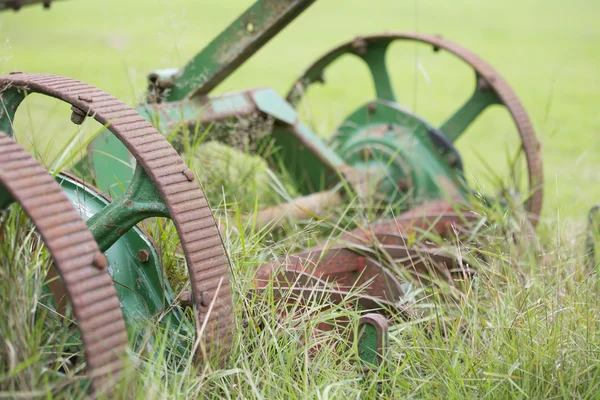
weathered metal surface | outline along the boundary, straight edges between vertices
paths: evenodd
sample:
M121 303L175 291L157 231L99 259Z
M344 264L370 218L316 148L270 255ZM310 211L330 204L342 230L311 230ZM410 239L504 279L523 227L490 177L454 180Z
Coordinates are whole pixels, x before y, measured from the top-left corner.
M0 98L3 103L23 97L23 93L42 93L65 101L108 127L111 132L123 142L138 164L153 182L166 206L177 230L184 251L190 277L197 323L204 328L201 340L209 356L225 356L233 338L231 286L228 275L229 266L220 235L207 202L202 192L177 153L158 131L154 128L133 109L110 95L85 83L51 75L31 75L18 73L0 77ZM18 102L4 107L0 120L0 127L11 128Z
M150 75L151 88L166 89L166 101L177 101L192 96L199 96L206 95L252 55L286 26L316 0L258 0L231 24L198 54L176 75L166 80L160 80L158 75Z
M356 229L341 236L335 244L315 246L310 250L280 258L276 261L259 267L254 278L255 287L260 292L267 290L271 299L283 300L293 305L300 301L305 303L326 299L337 304L354 304L363 312L369 313L361 317L357 340L359 356L366 368L380 365L387 350L387 318L383 315L409 317L410 311L402 284L406 278L410 283L409 275L418 281L428 280L433 276L449 280L457 276L463 277L473 273L467 264L458 263L454 255L431 243L408 238L415 232L427 231L443 237L453 237L460 234L471 223L480 217L472 213L461 213L459 205L447 200L434 202L412 210L395 218L371 225L364 229ZM328 331L348 324L348 319L338 319L335 324L321 323L316 328L321 331Z
M367 176L370 183L372 196L380 202L391 204L401 201L409 208L436 199L447 197L465 197L470 190L464 183L464 177L460 155L454 146L425 121L413 115L394 103L379 100L360 107L346 118L340 125L330 144L347 164L355 168Z
M157 188L140 166L137 166L134 176L125 194L102 209L88 220L88 226L102 251L108 250L113 244L138 223L148 218L155 217L170 218L169 210L163 201Z
M41 3L44 8L50 8L51 3L59 0L0 0L0 12L7 9L11 9L16 11L20 10L24 6L32 5L34 4Z
M454 257L433 244L413 243L406 237L416 231L426 231L442 237L451 237L479 218L474 214L456 212L457 205L447 201L439 201L402 214L396 218L373 224L364 229L359 228L341 235L337 244L330 246L319 245L301 253L280 258L275 262L263 265L258 268L254 281L259 290L265 289L270 282L274 282L281 288L299 288L310 283L317 283L335 292L350 293L359 289L361 295L365 295L372 299L380 299L383 305L398 304L404 295L400 282L383 264L397 264L418 279L431 274L449 278L455 263Z
M305 252L281 258L275 262L261 266L257 271L254 281L259 290L265 289L270 282L275 282L277 289L285 291L291 288L300 293L307 287L311 288L306 294L310 294L313 285L319 283L323 289L331 292L337 300L342 300L344 295L348 296L354 292L360 292L356 296L363 305L378 308L392 306L401 300L404 294L399 282L390 272L383 268L374 259L351 250L341 245L337 245L327 248L317 247ZM340 293L342 298L337 298ZM363 295L367 300L362 300ZM381 304L377 305L378 300Z
M541 210L543 195L543 174L540 150L541 145L537 140L530 120L524 108L513 90L497 71L478 56L463 47L438 36L416 33L388 33L378 35L359 37L328 52L310 66L288 92L286 99L295 106L312 83L322 81L324 70L334 61L345 54L353 54L364 60L370 69L378 95L382 100L395 101L385 66L385 52L390 43L397 40L416 41L432 45L434 51L445 50L457 56L475 70L476 86L473 96L452 116L439 128L450 140L455 141L484 109L491 104L502 104L508 109L514 121L521 138L523 149L526 157L529 175L529 183L531 195L527 202L527 208L531 215L532 224L537 224L537 217Z
M148 322L160 314L160 323L173 328L180 327L180 331L187 330L192 336L195 328L191 326L184 326L180 313L174 308L169 311L175 305L175 297L165 276L161 263L161 259L152 240L139 226L133 226L118 238L110 247L103 251L108 261L108 269L114 282L127 326L132 328L130 342L137 351L143 351L154 345L145 335ZM111 204L111 199L90 185L68 174L59 173L56 178L63 191L89 226L94 217ZM53 295L62 290L60 286L50 288ZM119 229L115 227L115 232Z
M387 355L389 338L388 337L388 320L382 315L374 313L370 313L362 316L359 321L358 344L358 348L359 356L365 367L370 368L379 366L383 361Z
M283 165L294 180L299 191L304 195L331 188L343 177L354 184L359 173L344 162L339 155L324 143L322 139L299 120L296 111L279 96L272 88L260 88L226 94L200 100L186 100L179 102L156 104L146 104L138 107L138 112L150 121L157 124L164 132L174 129L188 128L193 131L199 124L205 127L214 122L258 117L275 119L271 134L263 140L271 141L270 145L280 150L268 160L274 165ZM110 135L103 135L93 141L88 152L94 160L99 159L99 168L95 168L97 184L102 191L114 186L114 180L128 182L133 174L127 151L119 141ZM207 140L212 139L211 132L208 132ZM234 130L231 134L242 134ZM93 149L101 150L94 154Z
M60 187L42 166L26 151L5 134L0 131L0 193L8 192L13 200L20 204L32 221L50 253L72 305L84 345L87 364L87 374L93 378L92 388L98 391L117 381L127 358L127 335L118 297L107 269L106 260L80 216Z

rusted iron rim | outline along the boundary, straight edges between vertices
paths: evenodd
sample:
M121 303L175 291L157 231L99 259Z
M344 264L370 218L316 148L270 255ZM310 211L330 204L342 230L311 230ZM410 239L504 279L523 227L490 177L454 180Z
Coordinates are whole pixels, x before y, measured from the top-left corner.
M178 233L186 258L194 300L194 311L198 327L204 327L203 340L209 358L217 351L221 361L225 359L233 339L232 293L229 277L229 264L220 234L217 228L210 208L192 173L176 151L156 129L133 109L111 95L83 82L53 75L16 73L0 78L0 93L11 87L31 93L41 93L64 101L72 105L73 114L92 117L105 126L123 143L155 185L168 209Z
M92 389L97 391L116 382L122 372L127 356L128 341L126 329L117 294L107 268L107 263L85 223L58 184L38 162L25 150L4 133L0 131L0 186L4 187L27 214L35 226L51 255L72 305L84 345L88 374L92 379Z
M530 220L533 225L537 225L539 215L541 211L543 198L543 171L540 151L541 145L536 138L534 129L527 113L514 91L500 74L490 65L473 52L457 44L447 40L438 35L431 35L419 33L387 33L383 34L364 36L357 38L366 42L373 41L381 41L408 40L431 44L436 50L443 49L453 54L461 59L475 70L477 74L485 80L507 108L513 119L520 135L527 162L531 195L527 202L527 210L531 214ZM312 75L313 70L323 68L329 64L329 60L337 58L336 53L355 53L354 40L337 47L325 54L311 65L297 82L296 81L286 96L287 101L293 104L293 95L298 84L306 76Z

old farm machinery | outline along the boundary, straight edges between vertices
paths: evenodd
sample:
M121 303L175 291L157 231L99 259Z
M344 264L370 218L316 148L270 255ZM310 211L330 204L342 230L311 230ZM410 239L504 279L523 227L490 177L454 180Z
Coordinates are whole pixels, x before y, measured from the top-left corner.
M514 92L494 69L470 51L441 37L414 33L391 33L358 37L323 55L294 82L284 99L271 89L251 89L210 97L211 91L311 4L315 0L258 0L183 68L151 72L146 102L134 109L98 89L81 82L55 76L15 73L0 78L0 130L5 132L0 143L0 207L15 201L23 206L52 254L63 284L51 288L58 308L65 294L69 295L79 324L91 374L96 369L95 357L114 357L113 368L99 373L101 380L118 375L123 357L125 320L134 347L144 341L140 333L149 321L157 321L181 340L179 348L182 357L194 356L199 362L225 361L233 339L232 290L229 278L230 266L214 217L193 172L161 133L186 130L246 117L271 121L269 133L258 138L260 148L270 148L268 159L272 168L287 171L302 195L298 199L260 211L257 218L262 226L274 225L283 217L306 218L356 197L399 206L381 208L379 221L347 231L338 239L258 267L254 281L257 292L272 288L293 293L305 302L316 292L326 293L333 302L351 301L364 311L358 349L362 360L377 365L384 353L388 318L406 312L404 272L420 281L434 273L446 279L472 272L433 242L414 240L414 233L434 233L440 237L460 237L478 216L464 207L476 192L466 182L463 163L454 143L486 108L495 104L506 108L514 121L526 160L529 189L522 201L530 223L535 225L542 206L542 173L540 148L528 116ZM386 65L386 50L395 41L424 43L437 52L450 52L472 68L475 80L472 96L438 128L398 104ZM75 170L86 171L86 181L65 173L57 173L55 183L39 165L27 160L28 169L20 166L26 155L11 139L15 114L23 98L33 92L57 98L71 105L71 122L81 125L90 116L107 128L89 144L87 156ZM335 60L348 53L364 61L372 76L377 98L359 107L341 123L327 142L300 120L296 107L313 84L322 82L325 71ZM165 278L160 255L150 236L137 224L149 218L170 219L175 227L189 275L189 290L176 294ZM51 216L39 208L38 189L25 189L42 183L56 192L57 201ZM87 223L87 231L65 203L65 194ZM74 234L85 244L78 253L67 251ZM92 305L78 297L82 291L98 295ZM237 133L234 129L222 135L207 138L219 141ZM70 217L48 222L61 211ZM104 313L111 316L110 324L101 323ZM105 286L110 273L115 289ZM187 340L198 337L194 346L185 345ZM96 328L102 331L101 337L93 337Z

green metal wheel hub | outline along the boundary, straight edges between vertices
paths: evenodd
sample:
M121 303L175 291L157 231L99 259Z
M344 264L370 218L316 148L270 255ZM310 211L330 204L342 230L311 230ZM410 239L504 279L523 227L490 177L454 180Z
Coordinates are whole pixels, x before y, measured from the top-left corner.
M468 189L463 183L462 163L458 152L440 133L420 119L402 109L394 103L380 100L361 107L347 118L337 130L331 144L348 165L370 176L368 181L376 182L376 192L382 201L392 203L405 198L411 207L429 201L446 197L460 198L468 194Z

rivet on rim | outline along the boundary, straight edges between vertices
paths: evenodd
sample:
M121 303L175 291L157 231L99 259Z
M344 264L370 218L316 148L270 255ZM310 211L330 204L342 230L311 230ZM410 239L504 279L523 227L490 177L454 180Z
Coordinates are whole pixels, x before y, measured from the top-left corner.
M93 266L94 266L99 269L103 269L107 267L108 263L106 258L103 253L99 252L96 252L92 261Z
M182 172L188 181L194 181L194 173L190 170L192 169L187 168L182 171Z

